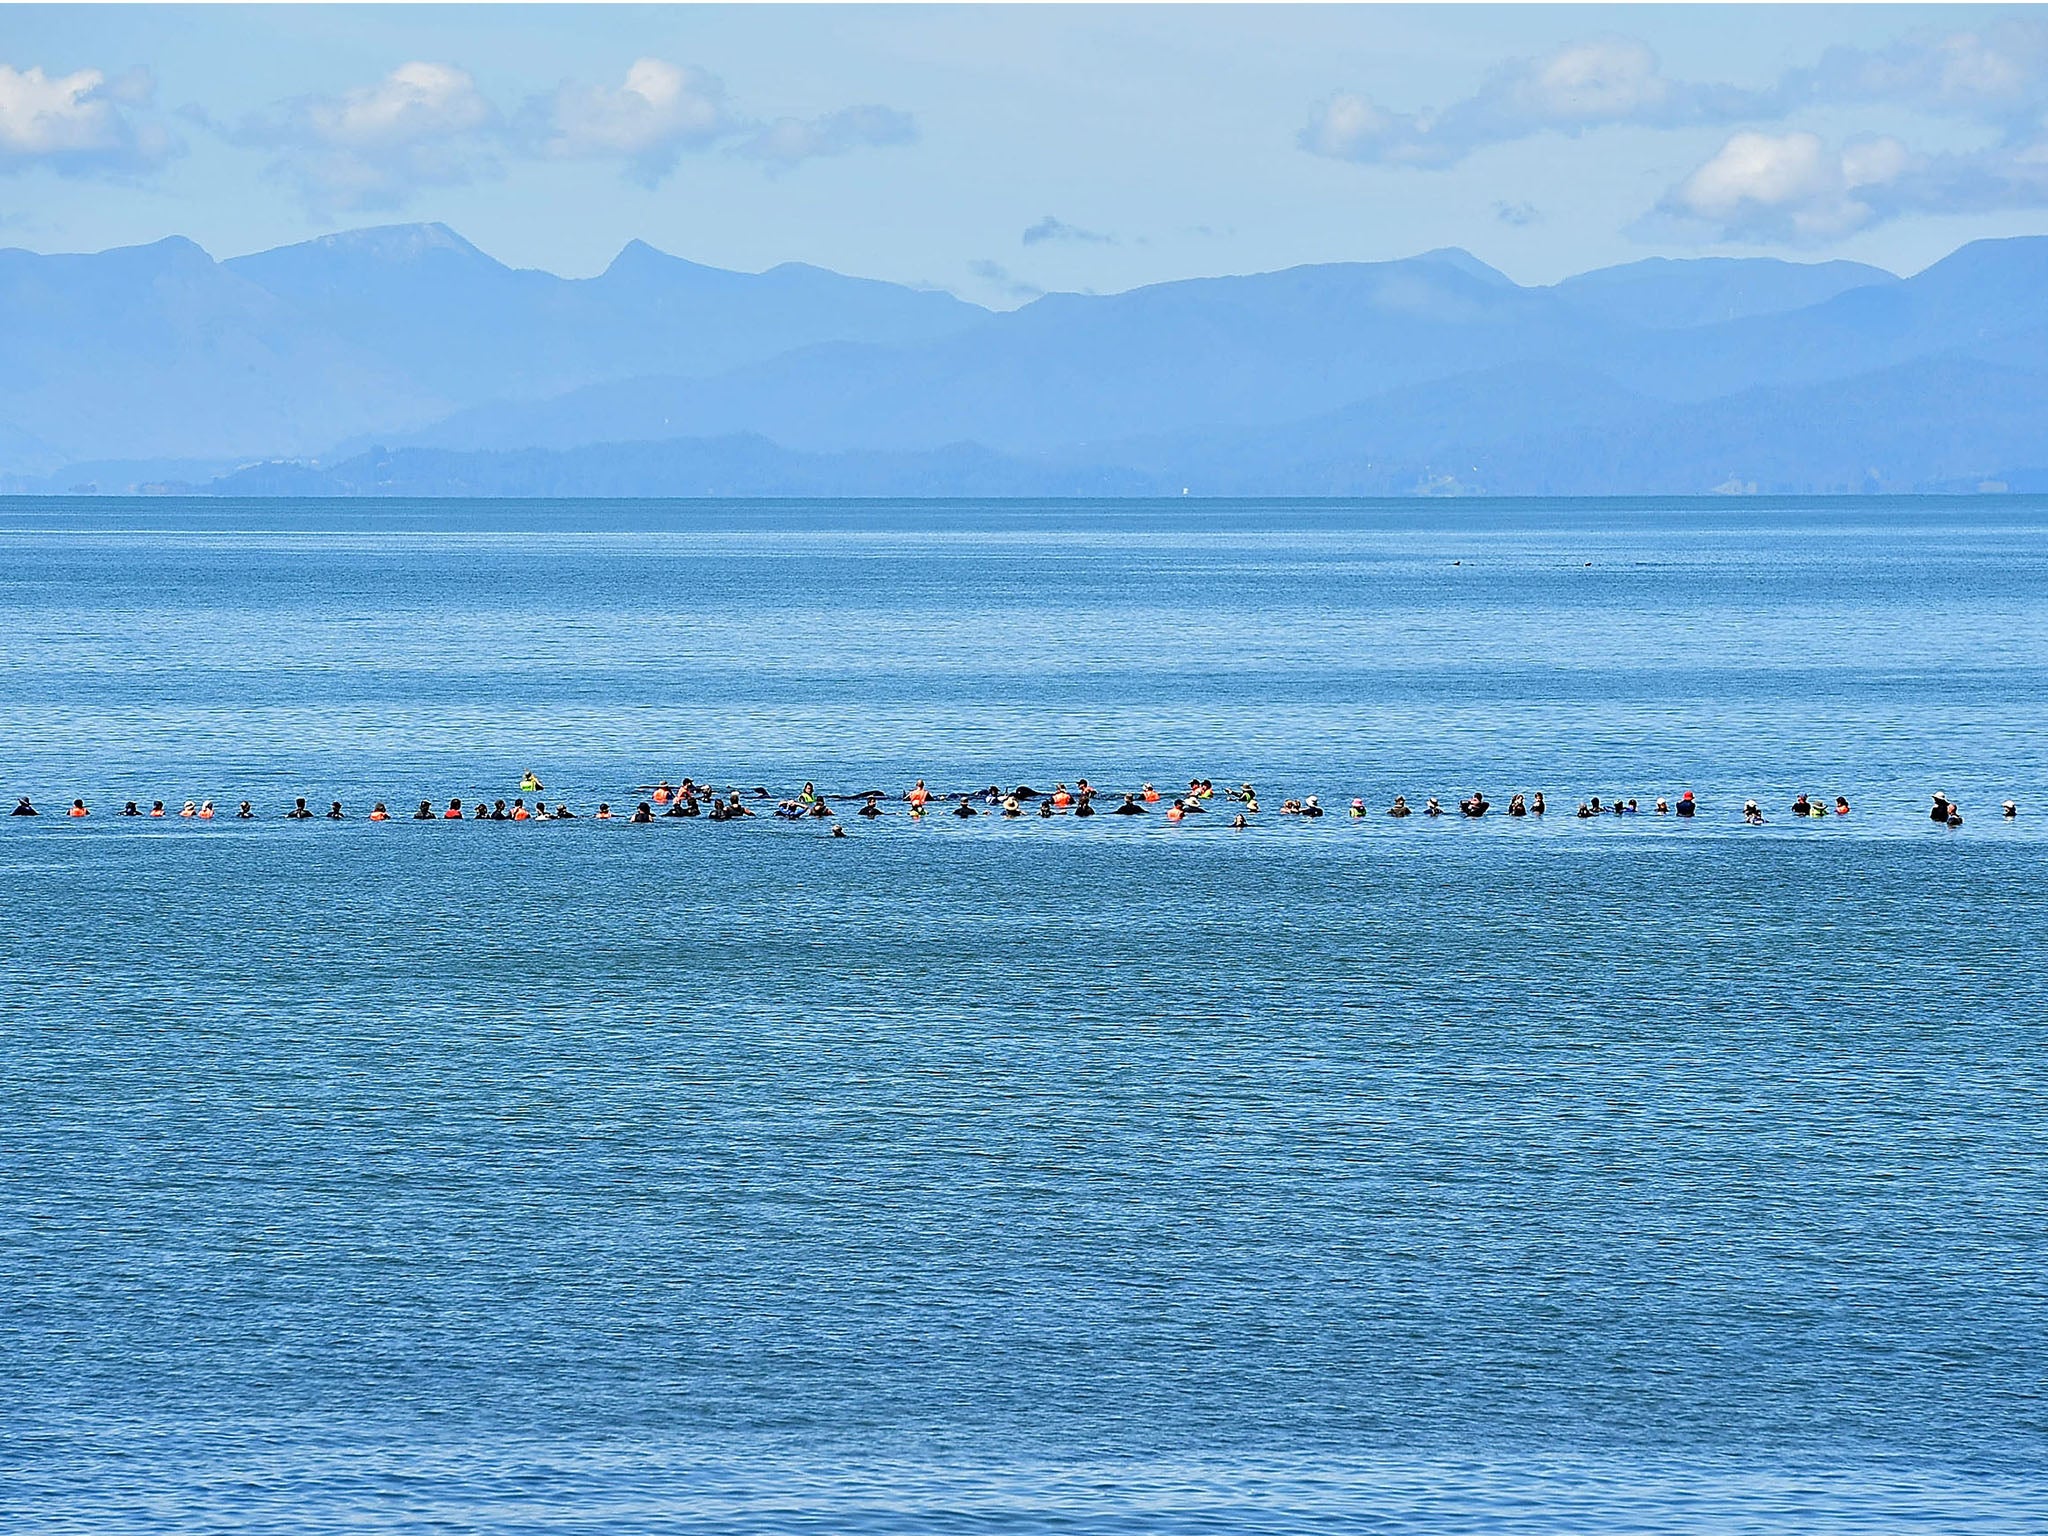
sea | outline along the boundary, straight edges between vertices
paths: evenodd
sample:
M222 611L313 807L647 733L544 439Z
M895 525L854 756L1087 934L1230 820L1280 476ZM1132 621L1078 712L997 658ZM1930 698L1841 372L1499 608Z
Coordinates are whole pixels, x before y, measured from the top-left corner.
M0 819L0 1525L11 1532L860 1533L2042 1533L2048 1508L2048 498L1100 503L0 500L0 808L29 795L42 816ZM1186 818L907 815L905 789L1049 788L1085 777L1107 794L1213 780L1208 812ZM722 790L886 794L881 818L805 819L596 821L687 775ZM416 802L511 798L530 769L575 821L414 823ZM1793 818L1799 793L1849 801L1847 817ZM1572 815L1591 796L1638 800L1636 816ZM1507 796L1542 791L1547 817L1507 818ZM295 796L348 819L283 820ZM1452 815L1387 818L1395 794ZM1691 790L1695 819L1652 810Z

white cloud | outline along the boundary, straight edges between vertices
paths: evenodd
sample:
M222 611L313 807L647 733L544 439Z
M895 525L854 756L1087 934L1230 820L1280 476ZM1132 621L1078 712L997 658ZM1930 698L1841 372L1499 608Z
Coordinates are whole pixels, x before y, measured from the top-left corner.
M1434 168L1455 164L1477 149L1549 131L1576 134L1598 126L1624 124L1669 127L1733 121L1770 107L1775 95L1730 86L1678 80L1664 73L1655 54L1645 44L1629 38L1607 37L1566 45L1538 58L1508 61L1491 72L1476 93L1444 108L1407 113L1391 111L1359 93L1338 92L1316 109L1297 139L1302 148L1321 156L1359 162Z
M552 97L534 105L543 124L539 152L553 158L621 159L634 178L651 186L671 172L683 152L708 147L748 128L727 106L722 81L697 69L654 58L643 58L632 63L619 87L565 84Z
M878 105L851 106L810 120L784 117L759 129L755 134L737 147L737 153L782 167L793 166L803 160L846 153L856 148L893 146L915 142L919 134L915 121L908 114Z
M1967 118L2001 127L2013 145L2038 141L2048 103L2048 19L2037 13L2006 16L1973 30L1918 30L1881 49L1835 48L1812 66L1791 70L1763 89L1685 80L1666 74L1651 49L1633 38L1605 37L1570 44L1538 58L1511 60L1495 68L1473 94L1443 107L1400 113L1358 93L1339 91L1316 108L1296 139L1302 149L1320 156L1364 163L1433 168L1454 165L1478 149L1548 131L1574 134L1605 125L1627 124L1652 128L1775 123L1806 107L1868 104Z
M1026 247L1050 241L1061 241L1094 244L1117 244L1115 236L1072 225L1048 214L1025 229L1021 236L1021 243Z
M1044 296L1044 289L1012 274L1007 268L992 260L984 259L968 262L968 272L1007 299L1026 302Z
M1669 191L1657 207L1664 218L1713 239L1786 241L1819 245L1907 213L1936 214L2048 208L2048 140L1936 155L1916 154L1895 137L1869 135L1832 149L1813 133L1770 134L1752 131L1734 134L1718 152Z
M151 169L176 152L177 142L159 126L139 119L131 109L146 104L153 90L148 73L137 71L110 81L100 70L88 69L53 78L34 65L24 71L0 63L0 172L42 165L68 175L130 176Z
M1809 243L1839 238L1870 222L1876 210L1856 195L1858 180L1852 174L1849 154L1830 151L1816 134L1800 132L1778 136L1749 130L1732 136L1718 152L1672 189L1661 205L1665 212L1709 226L1728 238L1763 237ZM1855 156L1865 186L1903 149L1893 141L1891 151L1859 150Z
M417 61L403 64L376 83L333 96L307 96L286 101L247 120L232 136L238 142L275 151L272 171L295 183L310 204L323 209L365 209L399 207L419 187L463 184L498 171L499 116L465 71L450 65Z
M684 153L724 147L779 168L869 145L911 143L918 131L909 115L877 105L851 106L813 118L763 123L734 111L715 75L650 56L633 62L617 86L566 82L550 94L535 97L509 122L483 94L469 74L453 65L415 61L399 66L377 83L334 95L288 99L225 132L233 142L273 152L272 171L295 183L310 204L323 211L398 207L424 187L458 185L501 173L509 157L620 162L630 178L652 187L672 172Z
M785 117L769 122L756 121L730 106L721 80L700 70L651 57L635 61L618 87L565 84L551 96L528 103L524 136L538 153L551 158L610 159L623 162L630 177L651 187L672 173L683 154L721 146L780 170L813 158L843 154L861 147L903 144L915 141L918 127L908 114L880 105L853 105L812 118Z
M1955 32L1919 30L1882 49L1831 48L1814 67L1787 75L1783 93L1792 101L1896 104L1931 113L1966 116L1991 121L2029 118L2048 101L2048 18L2024 14L2005 17L1981 28Z

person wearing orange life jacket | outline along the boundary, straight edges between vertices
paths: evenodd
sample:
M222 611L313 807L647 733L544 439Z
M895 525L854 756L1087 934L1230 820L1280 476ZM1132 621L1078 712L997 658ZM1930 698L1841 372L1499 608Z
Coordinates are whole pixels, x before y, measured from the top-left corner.
M179 813L180 819L191 819L195 817L197 809L196 803L188 799Z
M1146 782L1142 787L1140 796L1147 804L1156 803L1160 800L1161 796L1154 786Z
M1166 813L1166 820L1170 823L1179 823L1183 818L1185 813L1182 800L1175 799Z
M652 792L652 802L657 805L666 805L671 798L673 792L668 782L663 779Z
M372 810L367 819L372 822L379 822L388 821L390 817L384 803L380 801L375 803Z
M522 798L516 798L509 818L514 821L524 821L533 819Z
M153 801L152 808L148 815L153 818L158 818L162 817L166 814L164 804L161 800Z
M198 819L207 820L215 819L215 811L212 800L208 799L202 802L197 813Z
M82 799L75 799L67 814L72 818L85 818L90 814Z
M595 819L604 820L613 819L611 808L608 803L600 802L595 815Z
M1050 803L1054 808L1061 809L1069 807L1072 803L1072 796L1063 782L1056 784L1055 790L1050 798Z
M464 817L462 801L458 797L450 800L447 810L443 814L441 819L460 820Z
M915 809L921 812L930 799L930 795L923 780L919 779L905 797L909 804Z

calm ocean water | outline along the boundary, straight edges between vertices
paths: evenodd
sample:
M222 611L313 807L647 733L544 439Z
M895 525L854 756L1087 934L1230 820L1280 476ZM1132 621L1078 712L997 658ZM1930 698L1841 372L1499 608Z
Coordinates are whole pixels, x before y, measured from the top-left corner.
M2048 1504L2048 500L1850 502L912 505L0 502L0 793L96 816L0 822L0 1525L20 1531L941 1532L2040 1532ZM1256 825L885 818L831 841L814 824L288 825L285 801L508 797L529 765L581 810L664 776L787 789L1254 780L1269 806ZM1546 822L1387 821L1385 803L1544 790ZM251 825L114 821L118 801L209 797L265 813ZM1561 817L1579 798L1692 790L1697 821ZM1270 807L1301 792L1374 806L1366 821L1279 819ZM1798 791L1851 798L1847 821L1792 822ZM1964 803L1960 832L1924 819L1931 790Z

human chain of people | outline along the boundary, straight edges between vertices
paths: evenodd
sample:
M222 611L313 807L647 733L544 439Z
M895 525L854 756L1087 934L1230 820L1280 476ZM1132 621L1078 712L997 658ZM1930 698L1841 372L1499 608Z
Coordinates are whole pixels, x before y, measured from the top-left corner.
M1248 830L1263 813L1259 792L1250 781L1219 791L1210 779L1191 778L1185 791L1168 795L1147 781L1135 789L1105 792L1084 778L1043 791L1024 785L936 791L921 778L899 795L879 790L827 793L808 780L796 794L777 796L764 786L715 790L691 777L639 786L618 801L599 800L593 810L577 811L563 798L550 803L539 775L528 770L511 797L421 799L414 810L394 812L380 799L358 816L336 798L320 810L300 796L281 815L287 821L542 822L582 820L647 824L659 820L702 818L718 822L761 817L790 821L831 821L835 835L846 836L835 801L863 820L879 819L895 804L914 821L941 814L958 820L1157 815L1173 825L1212 814L1227 815L1230 828ZM1447 808L1434 796L1416 805L1399 793L1379 812L1353 796L1341 814L1353 821L1373 816L1480 819L1497 812L1511 819L1544 817L1550 812L1543 791L1515 792L1500 807L1476 789ZM1578 820L1645 815L1692 820L1705 810L1689 788L1674 796L1587 796L1568 814ZM121 820L253 821L265 815L247 798L225 813L209 798L185 800L173 811L165 800L126 799L111 815ZM1782 808L1784 817L1817 821L1849 818L1853 809L1847 797L1801 793ZM1312 820L1328 815L1318 793L1280 799L1271 814ZM1964 825L1964 810L1954 795L1935 792L1926 819L1952 829ZM75 797L57 815L76 822L96 814L85 797ZM1757 826L1774 818L1752 797L1739 810L1743 823ZM10 815L23 818L45 814L25 793ZM2019 803L2009 797L1998 807L2001 820L2016 820Z

